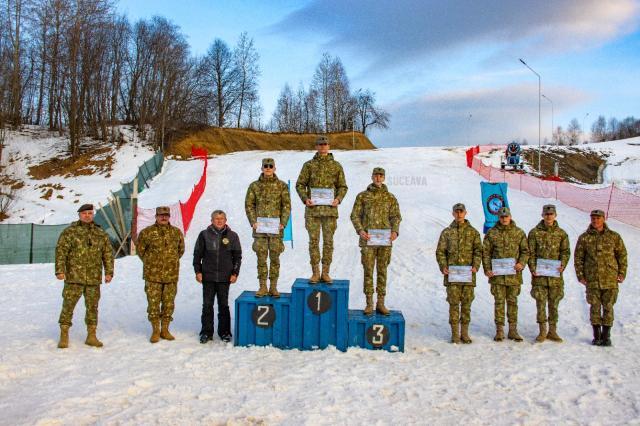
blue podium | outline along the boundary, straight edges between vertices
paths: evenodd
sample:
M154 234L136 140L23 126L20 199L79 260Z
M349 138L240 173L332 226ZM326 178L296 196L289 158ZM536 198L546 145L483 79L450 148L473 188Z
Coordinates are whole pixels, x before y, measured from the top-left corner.
M281 294L281 298L264 297L256 299L254 291L245 291L235 300L235 333L234 346L272 346L284 349L290 348L289 331L291 300L290 294Z
M297 278L293 284L291 296L290 343L292 347L304 350L322 349L332 345L342 351L346 351L348 344L348 314L349 280L334 280L332 284L319 283L311 285L307 279Z
M405 321L401 311L391 311L389 316L377 314L366 316L362 310L349 310L349 346L353 346L368 349L379 349L394 352L398 351L404 352Z

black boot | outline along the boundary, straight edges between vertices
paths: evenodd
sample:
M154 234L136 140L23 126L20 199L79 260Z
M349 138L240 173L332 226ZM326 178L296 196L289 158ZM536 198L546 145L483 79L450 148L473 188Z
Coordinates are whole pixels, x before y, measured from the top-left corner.
M612 345L610 337L610 334L611 326L602 326L601 345L602 346L607 346L607 347Z
M594 337L592 341L592 345L600 346L601 344L601 326L599 325L592 325L593 329L593 335Z

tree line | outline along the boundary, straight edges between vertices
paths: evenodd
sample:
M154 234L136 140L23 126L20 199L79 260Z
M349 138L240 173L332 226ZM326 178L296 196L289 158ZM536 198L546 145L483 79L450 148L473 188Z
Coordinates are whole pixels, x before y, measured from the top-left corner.
M583 130L578 119L573 118L565 130L562 126L557 126L553 135L553 143L560 145L575 145L580 143L593 142L600 142L630 138L640 136L640 119L630 116L622 120L612 117L607 120L605 116L601 115L591 124L591 132L588 136Z

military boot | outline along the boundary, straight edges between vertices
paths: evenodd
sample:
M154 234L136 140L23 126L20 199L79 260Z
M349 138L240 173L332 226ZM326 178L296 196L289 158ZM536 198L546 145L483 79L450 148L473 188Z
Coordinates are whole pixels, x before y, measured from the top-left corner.
M320 276L320 281L330 284L332 283L332 279L329 274L330 266L331 265L324 265L323 263L321 277Z
M556 324L549 323L549 331L547 335L547 339L556 342L563 342L563 340L557 333L556 328Z
M547 331L546 323L539 323L539 333L535 340L536 342L540 343L544 342L547 337L548 336Z
M367 294L366 297L366 306L364 310L364 314L368 316L373 314L374 308L373 299L373 295L371 294Z
M517 342L522 342L523 338L518 334L517 327L517 323L509 323L509 327L508 336L507 334L508 339L513 340Z
M150 338L150 342L153 343L157 343L160 339L160 321L156 319L151 322L152 328L152 333Z
M90 346L97 347L102 347L103 343L97 339L96 332L97 326L93 325L88 325L87 328L87 337L85 341L85 344Z
M610 338L610 334L611 326L607 326L603 325L602 327L601 342L600 346L604 346L608 347L613 345Z
M270 281L269 294L271 297L278 298L280 297L280 294L277 289L277 279L271 279Z
M390 315L390 311L388 310L384 304L385 295L379 295L377 296L376 311L379 313L386 316Z
M503 341L505 337L503 327L503 325L500 325L496 324L496 334L494 338L494 341L498 342Z
M462 343L467 344L468 344L472 343L472 339L470 337L468 333L469 325L468 323L462 323L461 325L461 329L460 336Z
M601 326L599 325L592 325L593 331L593 335L594 337L592 341L592 345L600 346L601 344Z
M60 337L58 345L58 348L68 348L69 344L69 330L70 326L68 325L60 325Z
M309 279L309 283L312 284L316 284L320 281L321 277L320 274L319 265L315 264L316 265L312 265L312 275Z
M258 298L266 296L269 294L266 283L266 279L260 279L259 282L259 290L255 293L255 297L259 297Z
M169 325L170 321L166 320L163 320L161 324L161 328L160 335L161 338L170 341L175 340L175 337L170 333L169 329Z
M451 343L457 344L461 343L459 329L459 324L457 323L452 323L450 324L451 328Z

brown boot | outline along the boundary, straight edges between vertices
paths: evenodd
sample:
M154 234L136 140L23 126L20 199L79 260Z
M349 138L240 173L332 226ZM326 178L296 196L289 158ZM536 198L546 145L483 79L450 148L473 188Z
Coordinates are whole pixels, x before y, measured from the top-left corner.
M461 343L459 329L459 324L457 323L452 323L450 324L451 328L451 343L457 344Z
M271 279L270 282L269 294L271 297L278 298L280 297L280 293L277 290L277 279Z
M70 326L68 325L60 325L60 337L58 345L58 348L68 348L69 344L69 330Z
M547 332L546 323L539 323L539 333L535 340L536 342L540 343L544 342L547 337Z
M90 346L97 347L102 347L103 343L97 339L96 332L97 326L93 325L88 325L87 328L87 337L85 341L85 344Z
M332 279L329 274L330 268L330 266L328 265L324 265L323 263L321 277L320 276L320 281L330 284L332 283Z
M385 307L384 302L385 296L381 295L377 295L376 311L379 313L386 316L390 315L390 311Z
M151 322L152 328L152 333L150 338L150 342L153 343L157 343L160 339L160 321L158 320L154 320Z
M461 326L461 331L460 336L462 343L467 344L468 344L472 343L472 339L470 337L468 333L469 325L468 323L462 323Z
M260 279L259 282L259 290L255 293L255 297L259 298L262 297L267 296L269 293L266 283L266 279Z
M513 340L517 342L522 342L523 338L518 334L517 327L517 323L509 323L508 339Z
M364 314L368 316L373 314L374 308L373 299L373 295L371 294L366 294L366 306L364 310Z
M498 342L503 341L505 337L503 327L503 325L498 325L497 323L496 328L496 334L494 338L494 341Z
M167 321L163 320L161 324L161 326L160 337L163 339L173 341L171 340L175 340L175 338L170 332L168 328L169 326L170 321L166 320Z
M563 339L557 334L556 325L551 323L549 325L549 331L547 334L547 339L548 339L555 342L563 342Z
M317 284L320 280L320 274L319 265L315 264L316 265L312 265L312 275L309 279L309 283L312 284Z

